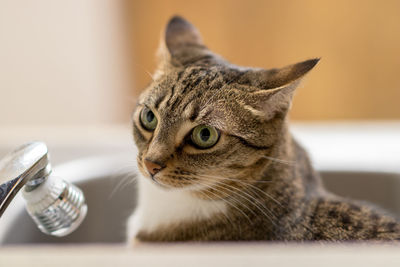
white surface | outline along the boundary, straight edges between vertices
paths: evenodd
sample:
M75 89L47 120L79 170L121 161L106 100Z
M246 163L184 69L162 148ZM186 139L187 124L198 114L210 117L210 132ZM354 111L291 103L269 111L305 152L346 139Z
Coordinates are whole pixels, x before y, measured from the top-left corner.
M301 267L340 267L345 266L353 267L357 266L368 267L373 266L396 267L400 266L400 246L362 244L330 245L291 244L287 245L268 243L204 243L202 244L163 244L141 245L131 248L119 246L65 246L61 248L56 246L17 247L3 248L0 252L2 266L21 266L38 267L57 266L61 267L68 266L80 266L113 267L126 266L197 267L220 266L237 267L253 267L257 266L268 267L292 266Z
M400 122L343 122L341 123L327 123L293 124L292 129L295 137L304 145L311 155L314 164L317 169L322 170L366 171L389 172L400 172Z

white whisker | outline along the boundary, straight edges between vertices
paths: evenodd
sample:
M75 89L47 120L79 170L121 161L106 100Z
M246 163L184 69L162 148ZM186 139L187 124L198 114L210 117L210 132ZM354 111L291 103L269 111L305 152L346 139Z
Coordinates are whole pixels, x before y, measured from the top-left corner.
M252 187L261 193L262 193L267 197L269 198L277 204L282 208L286 210L287 210L287 207L283 206L280 202L271 196L267 193L258 188L251 184L247 182L241 181L237 179L227 178L215 176L205 175L199 175L200 177L204 177L204 178L208 177L213 179L228 180L234 181L236 182L243 183L245 187L246 185ZM312 228L311 230L308 226L301 222L300 224L308 231L309 231L312 233L313 233ZM273 214L275 218L276 218L276 215ZM274 225L276 226L275 222ZM255 193L254 190L253 192ZM264 205L263 206L266 208Z
M292 166L296 165L296 162L293 161L289 161L281 159L271 157L267 156L262 156L262 157L270 160L276 162L289 165Z
M116 181L116 184L110 193L109 198L110 199L111 198L119 191L123 188L135 182L136 182L137 176L137 168L133 165L127 165L127 166L119 168L120 169L115 170L113 174L111 174L111 181Z
M127 186L137 181L137 175L134 173L130 174L128 174L118 180L117 184L115 185L113 189L110 193L109 198L110 199L118 192Z
M219 199L220 199L226 203L230 206L237 210L244 216L248 219L251 224L251 221L247 214L246 214L238 207L232 203L227 200L223 198L221 198L216 194L212 192L208 191L206 192L209 193L213 195ZM200 184L208 188L216 191L220 193L224 194L224 192L207 184L199 182L199 184ZM240 204L250 210L250 208L249 208L245 205L239 201L239 205Z
M227 220L228 221L233 225L231 226L236 226L226 213L218 206L215 203L213 199L206 194L202 192L196 192L199 193L204 197L210 201L212 202L210 203L214 203L214 204L220 211L220 213L224 215L224 216ZM229 202L224 200L225 199L220 199L223 201L229 206L232 204L230 203ZM213 194L214 196L218 196L217 195L211 192L206 191L209 193ZM240 225L239 226L240 228Z
M239 188L227 184L221 183L224 181L220 180L215 185L228 191L248 201L248 202L253 204L268 220L275 225L275 223L271 218L270 216L275 216L270 209L269 209L262 203L257 199ZM270 215L264 212L267 211ZM206 177L205 177L201 177L204 178L210 179Z
M253 190L257 190L260 193L264 195L272 200L277 204L282 207L284 206L281 203L266 192L255 186L249 182L242 181L238 179L235 179L223 177L206 175L201 175L199 176L204 176L210 178L218 179L223 180L227 180L237 182L249 187ZM255 183L261 182L259 181L255 181ZM268 180L267 182L269 182Z

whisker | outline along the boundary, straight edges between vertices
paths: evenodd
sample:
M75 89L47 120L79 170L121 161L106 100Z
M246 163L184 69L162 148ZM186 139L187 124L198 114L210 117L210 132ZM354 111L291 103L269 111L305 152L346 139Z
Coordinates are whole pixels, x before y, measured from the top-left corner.
M225 215L224 216L227 220L228 221L233 225L231 226L236 226L226 213L222 211L222 209L217 205L216 204L214 200L206 194L202 192L196 192L199 193L204 197L207 199L219 209L221 214ZM210 192L208 192L212 194L214 193ZM230 204L229 201L228 204ZM226 200L225 203L227 202ZM240 225L239 226L240 228Z
M276 217L272 212L271 210L266 207L266 206L253 196L245 192L239 188L226 184L221 184L222 180L216 182L220 184L214 184L226 190L227 190L236 195L246 200L250 203L251 203L272 223L276 226L275 222L274 222L270 216L272 216ZM271 214L269 215L264 211L266 211ZM234 190L228 189L230 188L234 189ZM233 191L235 190L239 190L237 191ZM208 180L211 181L213 180Z
M215 182L215 179L218 179L217 184L213 184L213 187L208 184L197 181L195 182L206 187L214 190L224 195L227 195L219 189L217 187L221 188L230 192L236 196L229 195L229 198L235 202L233 203L225 199L212 192L208 191L206 192L215 196L223 201L228 205L237 210L251 223L253 223L250 219L248 215L243 212L237 205L240 205L254 213L251 209L236 197L237 196L252 204L261 211L264 216L275 226L278 226L273 219L261 209L264 208L272 217L277 218L276 214L257 199L253 196L246 193L242 190L250 190L249 193L255 194L259 197L261 196L257 193L252 190L256 190L261 193L287 211L289 209L283 205L277 200L266 192L255 186L249 182L242 181L237 179L215 176L200 174L196 174L196 176L201 177L210 181ZM246 188L242 189L230 185L224 184L220 184L225 180L237 182L243 184ZM314 233L304 222L298 222L305 230L309 232ZM226 187L230 187L235 189L239 191L234 191ZM243 196L244 193L250 197ZM257 202L261 204L258 204L251 201L253 201ZM186 177L190 179L190 176ZM255 184L258 181L254 181ZM238 203L236 205L234 203Z
M112 181L116 181L116 184L110 193L109 198L110 199L119 191L123 188L129 185L134 182L136 182L137 176L137 168L133 165L127 165L116 170L110 175L112 179L110 180Z
M256 190L272 200L277 204L282 207L284 206L277 200L266 192L255 186L249 182L242 181L238 179L227 178L223 177L214 176L204 175L200 174L199 176L204 176L209 178L213 178L223 180L227 180L237 182L249 187L253 190ZM254 194L254 191L253 192Z
M210 178L219 179L223 179L232 180L238 182L244 183L245 185L248 184L246 185L252 186L259 191L272 200L279 205L279 206L287 211L288 209L287 207L283 205L277 200L265 192L258 188L248 183L245 183L236 179L227 178L215 176L209 176ZM307 226L304 222L300 222L301 227L302 226L308 231L312 233L314 233L314 231ZM203 176L204 178L204 175L200 175L198 176Z
M248 216L248 215L244 213L241 209L232 203L227 200L223 198L221 198L216 194L210 191L207 191L207 193L209 193L213 195L219 199L220 199L238 211L244 216L247 218L250 223L252 223L252 222ZM204 186L208 188L216 191L220 193L225 194L222 191L209 185L204 183L198 182L199 184ZM252 210L251 209L238 200L236 201L239 201L239 204L245 207L250 210Z
M266 156L262 156L262 157L270 160L276 162L289 165L292 166L296 165L296 162L294 161L289 161L285 160L272 157Z
M142 65L134 62L134 64L147 74L152 80L153 82L155 81L152 74Z
M118 192L122 189L131 184L137 181L137 176L134 172L133 174L128 174L119 180L112 190L109 195L109 199L110 199Z

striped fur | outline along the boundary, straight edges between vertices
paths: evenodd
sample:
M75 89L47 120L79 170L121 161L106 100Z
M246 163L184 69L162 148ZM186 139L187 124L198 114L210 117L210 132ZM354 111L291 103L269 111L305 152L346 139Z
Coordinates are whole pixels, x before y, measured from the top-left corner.
M205 47L198 32L191 24L179 17L175 17L168 23L165 39L160 50L160 63L153 81L141 95L133 116L133 134L139 151L138 164L141 174L139 186L140 191L138 209L128 224L131 239L136 238L145 241L244 240L368 240L397 240L400 236L400 227L397 221L380 210L332 195L323 189L319 176L312 168L306 153L289 134L287 123L287 116L295 88L301 80L317 63L318 59L307 60L284 68L267 70L241 67L229 63ZM208 125L217 128L221 133L218 143L209 149L199 149L191 144L189 136L193 128L199 125ZM141 109L146 106L153 111L159 123L153 133L144 129L139 121ZM166 167L151 177L144 164L145 158Z

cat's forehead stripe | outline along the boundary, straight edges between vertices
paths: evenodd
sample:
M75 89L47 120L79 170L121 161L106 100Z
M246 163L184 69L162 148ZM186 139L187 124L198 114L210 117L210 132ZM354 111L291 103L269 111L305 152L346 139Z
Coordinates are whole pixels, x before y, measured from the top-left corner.
M156 100L154 103L154 107L157 109L158 109L161 103L162 101L163 103L163 99L164 101L167 95L167 92L164 90L161 94Z
M171 93L168 100L166 104L169 110L173 111L177 109L181 105L183 101L187 99L187 93L195 88L204 78L205 74L199 76L200 70L196 69L186 69L185 71L178 73L176 79L170 87ZM186 107L191 101L186 101L183 105L182 112Z

